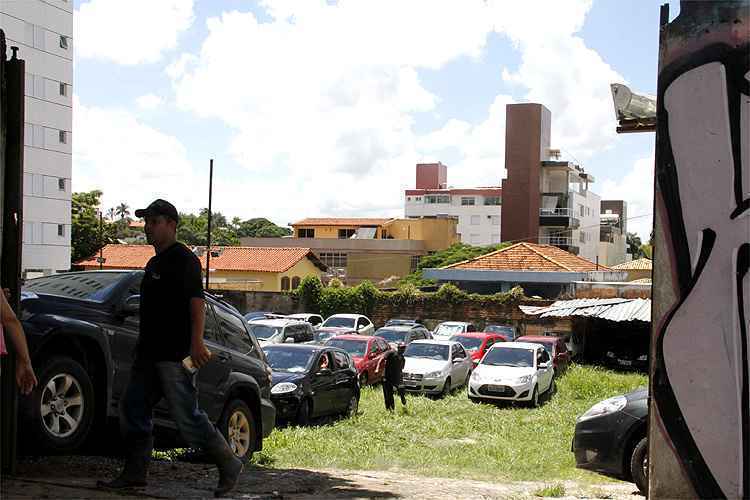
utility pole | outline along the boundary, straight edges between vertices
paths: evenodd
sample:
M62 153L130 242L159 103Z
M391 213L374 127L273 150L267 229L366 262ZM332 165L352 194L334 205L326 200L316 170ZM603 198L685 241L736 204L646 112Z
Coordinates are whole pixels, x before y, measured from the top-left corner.
M209 191L208 214L208 224L207 228L208 232L207 237L206 260L205 291L209 291L210 258L211 254L210 248L211 244L212 216L212 189L213 167L213 159L210 159L209 178Z
M104 243L103 232L103 214L101 210L98 210L99 216L99 242L100 246L99 257L98 262L99 260L99 269L102 270L104 261L103 252Z

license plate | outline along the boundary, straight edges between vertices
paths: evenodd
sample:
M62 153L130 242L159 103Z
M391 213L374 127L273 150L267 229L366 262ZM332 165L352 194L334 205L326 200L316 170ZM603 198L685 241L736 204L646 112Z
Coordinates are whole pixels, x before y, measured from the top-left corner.
M404 385L408 387L416 387L418 386L417 382L411 381L404 381Z
M630 366L632 365L632 361L628 360L618 360L619 364L626 366Z
M504 386L492 385L488 385L487 390L491 392L497 392L501 393L505 392L505 388Z

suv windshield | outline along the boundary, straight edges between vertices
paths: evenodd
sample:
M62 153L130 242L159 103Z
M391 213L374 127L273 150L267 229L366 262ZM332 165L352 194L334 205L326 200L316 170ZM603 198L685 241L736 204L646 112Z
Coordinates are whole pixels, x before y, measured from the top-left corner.
M440 360L448 360L449 350L449 346L440 344L418 343L411 343L406 349L404 353L404 357L426 358Z
M481 363L485 365L496 366L527 367L534 367L534 351L529 349L503 348L493 348L484 357Z
M272 349L266 349L265 352L268 363L274 371L281 371L297 373L305 372L314 353L313 351L298 349L291 349L276 348Z
M406 338L408 332L394 330L380 329L374 335L382 338L386 341L396 343L401 342L405 342Z
M254 324L248 324L248 327L250 330L258 339L267 340L276 336L281 333L281 328L264 325Z
M456 325L440 324L435 331L434 335L443 336L449 336L457 333L461 333L465 330L463 325Z
M364 357L367 347L367 341L354 340L346 339L335 339L335 338L330 340L325 344L328 346L340 348L348 352L352 356Z
M512 339L514 335L514 328L509 326L493 325L489 325L484 328L485 332L495 333L508 336Z
M25 291L30 291L36 293L100 302L105 301L113 290L128 273L106 272L87 272L83 273L65 273L28 280L23 287Z
M320 326L327 327L338 327L355 328L356 318L336 317L330 317Z
M314 331L313 336L315 342L321 343L327 341L327 340L340 334L339 332L323 331Z
M455 335L449 338L453 341L461 343L466 350L470 351L474 351L478 350L481 346L483 342L483 338L474 337L459 335Z

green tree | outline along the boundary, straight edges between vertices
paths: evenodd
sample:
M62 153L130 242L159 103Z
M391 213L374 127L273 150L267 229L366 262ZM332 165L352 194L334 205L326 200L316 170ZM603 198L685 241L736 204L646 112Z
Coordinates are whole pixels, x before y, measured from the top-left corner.
M98 208L100 204L101 191L96 190L88 192L72 193L72 207L71 214L72 230L71 239L72 253L71 258L74 263L95 255L102 246L115 241L114 229L111 223L102 220L102 226L100 232L100 221Z
M636 233L632 233L628 232L627 235L626 240L628 247L628 251L632 256L633 259L637 259L643 257L643 254L641 250L642 242L640 237Z
M130 214L130 207L125 203L120 203L115 209L115 214L121 218L119 219L123 219L127 218Z
M207 244L208 219L208 209L201 209L199 215L180 213L180 223L177 230L177 239L187 245L194 246L203 246ZM234 246L239 245L239 240L233 227L228 224L225 216L219 212L212 213L212 245L223 246Z
M248 237L280 237L292 235L292 231L288 228L278 226L266 218L254 218L246 220L242 220L236 217L232 220L232 225L235 229L236 233L239 238Z

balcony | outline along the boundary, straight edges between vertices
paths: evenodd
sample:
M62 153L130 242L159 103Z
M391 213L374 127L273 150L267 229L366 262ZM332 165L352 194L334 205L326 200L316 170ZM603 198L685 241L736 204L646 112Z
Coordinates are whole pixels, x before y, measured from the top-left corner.
M576 229L580 226L580 221L573 209L567 208L540 208L540 226L547 226L562 227Z
M572 238L567 236L539 236L539 244L546 244L556 246L561 249L577 255L579 254L580 248L576 245L574 243Z

